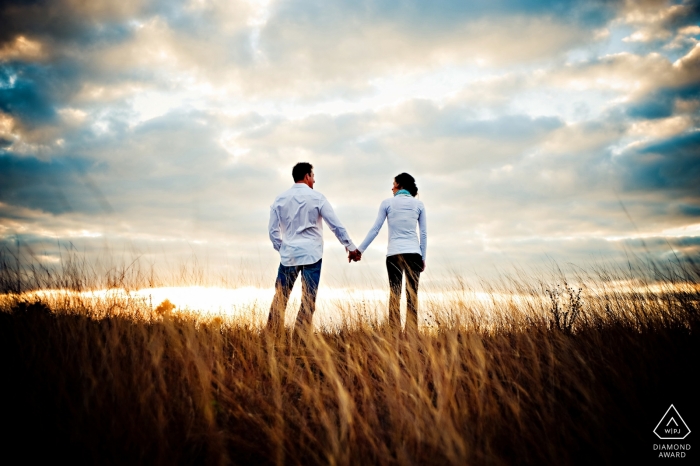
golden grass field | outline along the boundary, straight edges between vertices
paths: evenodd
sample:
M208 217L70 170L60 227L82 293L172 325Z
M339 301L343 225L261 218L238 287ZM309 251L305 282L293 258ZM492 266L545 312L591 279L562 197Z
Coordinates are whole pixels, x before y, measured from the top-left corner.
M691 427L698 425L697 388L693 381L700 345L698 270L679 267L653 270L654 279L627 271L599 270L575 277L519 278L493 283L487 292L501 297L489 303L470 301L456 284L448 300L435 303L421 301L421 313L429 312L433 320L416 335L396 335L378 319L348 314L340 325L302 336L302 341L265 334L254 319L205 316L131 298L128 290L109 299L87 300L69 290L42 301L18 288L32 277L5 261L0 275L5 292L0 299L0 356L3 368L4 450L29 463L48 453L52 458L92 464L428 464L607 464L655 459L653 428L670 403L674 403ZM74 290L87 280L68 267L51 285ZM344 309L359 309L362 303L349 302Z

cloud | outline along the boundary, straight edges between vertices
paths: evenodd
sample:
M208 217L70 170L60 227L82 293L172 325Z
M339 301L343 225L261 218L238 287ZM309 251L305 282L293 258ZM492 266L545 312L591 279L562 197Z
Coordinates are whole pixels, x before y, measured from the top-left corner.
M647 90L649 91L636 101L630 104L627 111L631 117L648 119L665 118L675 114L678 106L682 107L684 103L697 101L700 97L700 87L698 83L700 79L700 45L696 45L689 53L674 63L667 73L667 79L651 82L658 87Z
M91 187L87 187L82 179L92 163L83 159L68 159L64 158L50 162L45 162L34 158L24 157L19 158L8 155L0 155L0 202L44 211L57 214L79 210L94 213L99 210L100 204L92 202L95 197L90 195Z
M618 159L619 165L623 168L625 187L630 190L665 190L673 192L676 196L700 202L700 194L697 189L700 184L700 157L697 152L700 145L700 132L694 131L656 142L644 146L631 148Z
M685 33L684 28L690 25L696 25L700 17L700 6L694 0L688 0L678 3L661 0L654 0L640 1L628 0L622 10L624 22L637 28L635 32L626 38L625 41L647 43L668 41L673 38L676 32Z
M41 43L27 39L26 37L19 35L15 37L14 42L6 43L0 48L0 60L6 61L9 60L41 60L45 58L44 48Z
M260 85L269 88L292 87L296 92L309 93L307 83L316 81L330 87L358 86L373 76L451 64L475 64L495 66L535 61L560 54L575 45L592 40L586 29L593 25L602 26L614 8L595 2L439 2L428 5L421 2L334 2L321 5L310 2L285 2L277 4L261 33L260 43L265 59L263 81L254 81L256 87L248 87L255 93Z
M68 241L96 256L107 250L134 251L155 263L166 258L186 259L195 252L211 259L212 269L227 260L257 264L262 274L278 260L265 235L269 205L276 194L291 185L290 167L302 160L314 163L318 190L327 196L357 243L373 221L380 201L389 196L392 178L404 170L414 175L429 213L432 263L478 269L491 264L536 263L553 257L566 261L586 261L593 257L624 257L624 249L643 251L639 238L649 239L656 257L667 257L665 238L696 237L700 200L697 195L700 52L692 22L694 3L636 2L402 2L374 1L344 2L83 2L67 0L54 2L4 2L0 12L0 92L0 241L10 245L16 236L57 258L56 241ZM348 272L342 266L342 248L327 234L328 273L357 280L381 263L384 244L378 239L365 264ZM697 255L695 240L677 240L678 251ZM622 40L640 31L655 35L651 40Z
M63 47L88 44L101 41L114 41L123 38L128 32L128 28L123 27L125 22L144 11L147 2L128 0L117 2L105 0L97 0L93 2L84 2L72 0L40 0L36 1L6 1L0 4L0 21L3 25L0 35L0 44L14 43L19 35L37 43L51 55L61 52Z
M56 2L10 3L0 10L0 22L11 25L0 38L0 44L18 51L21 44L33 44L49 57L51 62L64 61L80 65L83 70L81 85L96 88L130 80L136 86L188 85L180 81L173 82L167 76L186 73L199 84L229 85L231 93L293 95L323 95L329 92L366 93L369 89L367 80L394 69L418 69L425 66L476 61L498 63L536 60L561 52L575 43L589 40L584 27L599 26L615 11L603 2L475 2L442 2L427 8L419 2L405 3L398 7L386 2L359 4L348 2L314 6L309 2L282 2L274 4L266 15L246 2L107 2L85 3L65 0Z
M5 66L0 70L0 111L20 119L27 124L44 124L52 121L56 114L46 87L47 82L41 66L33 65Z
M697 101L700 96L700 84L692 84L674 88L664 88L658 89L645 96L644 98L630 105L627 110L628 115L634 118L649 119L667 118L675 114L676 111L677 101Z

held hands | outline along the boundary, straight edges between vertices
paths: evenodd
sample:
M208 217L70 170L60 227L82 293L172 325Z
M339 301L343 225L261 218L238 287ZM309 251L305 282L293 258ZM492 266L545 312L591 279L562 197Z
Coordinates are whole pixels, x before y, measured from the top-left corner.
M356 262L361 260L362 253L357 249L356 250L348 252L348 262L354 261Z
M359 250L360 249L357 249L353 251L348 251L348 262L354 261L357 262L361 260L362 254ZM421 272L426 270L426 263L424 260L422 263L422 267Z

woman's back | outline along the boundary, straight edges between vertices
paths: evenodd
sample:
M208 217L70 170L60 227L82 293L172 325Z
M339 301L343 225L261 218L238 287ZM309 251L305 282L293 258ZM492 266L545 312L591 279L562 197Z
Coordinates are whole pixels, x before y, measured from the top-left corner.
M427 240L425 207L421 201L409 195L399 194L382 202L375 223L358 249L363 253L379 232L386 218L389 225L389 238L387 256L402 254L418 253L425 259ZM416 231L417 223L420 228L420 241Z
M387 214L387 221L389 229L389 243L387 255L403 253L420 253L420 245L418 236L416 230L417 223L424 209L423 203L415 198L403 195L400 195L395 197L388 199Z

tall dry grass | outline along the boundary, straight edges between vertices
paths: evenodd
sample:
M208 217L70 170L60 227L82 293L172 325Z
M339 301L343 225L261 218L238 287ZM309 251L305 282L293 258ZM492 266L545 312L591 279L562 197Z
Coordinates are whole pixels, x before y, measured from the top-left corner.
M634 279L620 272L598 270L571 286L565 277L554 277L556 284L522 277L505 282L498 296L513 296L480 307L457 288L451 301L421 304L421 313L431 313L434 321L415 335L397 335L379 320L349 319L339 327L302 335L300 340L266 334L252 321L202 317L194 313L174 312L167 302L155 308L126 294L122 298L88 301L68 292L51 301L31 302L21 293L6 293L0 301L0 355L3 371L4 422L12 433L2 439L6 450L28 462L46 453L80 463L125 464L588 464L652 458L653 427L672 401L690 423L698 406L693 376L699 349L700 295L696 271L683 271L656 281ZM17 270L6 266L2 280L12 284Z

